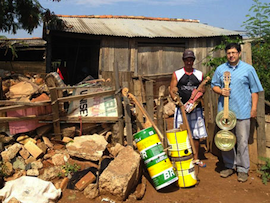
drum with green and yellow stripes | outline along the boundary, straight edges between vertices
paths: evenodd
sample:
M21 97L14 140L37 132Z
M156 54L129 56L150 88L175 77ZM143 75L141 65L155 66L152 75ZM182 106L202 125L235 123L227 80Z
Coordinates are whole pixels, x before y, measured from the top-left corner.
M143 130L135 134L134 135L134 139L136 143L138 149L140 153L141 157L146 165L148 171L152 179L156 189L158 190L169 185L174 182L178 179L174 172L172 165L164 150L160 140L153 127L149 127L149 128Z

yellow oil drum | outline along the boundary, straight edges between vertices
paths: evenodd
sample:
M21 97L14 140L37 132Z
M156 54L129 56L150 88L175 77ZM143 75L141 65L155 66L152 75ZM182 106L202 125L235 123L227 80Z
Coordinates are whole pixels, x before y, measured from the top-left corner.
M194 186L197 182L197 181L195 173L195 167L193 163L193 157L191 154L190 156L174 158L171 158L172 163L175 171L178 177L178 186L184 188Z
M178 178L175 173L172 166L171 162L164 151L164 149L158 136L156 132L153 127L149 127L133 135L134 140L139 151L142 159L143 159L148 171L148 172L152 179L156 190L158 190L165 187L178 180Z
M189 140L187 132L187 130L181 131L179 130L181 129L173 129L171 130L166 131L167 141L170 148L168 151L169 151L169 156L172 157L181 157L188 156L192 154L192 149Z

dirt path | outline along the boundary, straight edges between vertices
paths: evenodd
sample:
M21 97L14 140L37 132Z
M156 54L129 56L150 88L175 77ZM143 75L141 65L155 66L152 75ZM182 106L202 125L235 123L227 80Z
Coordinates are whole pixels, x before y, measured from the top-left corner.
M199 180L197 186L190 188L180 188L173 185L158 191L157 192L150 182L147 182L147 187L146 192L142 200L136 201L130 198L126 200L126 202L147 203L270 203L270 182L266 185L263 184L256 171L250 171L248 181L244 183L238 182L236 173L227 178L222 178L219 176L219 172L223 166L216 156L215 156L210 153L204 153L204 149L202 146L200 150L201 159L207 164L206 168L198 168L196 165L196 174ZM93 200L86 199L83 193L73 190L65 190L59 203L94 203L107 202L109 201L104 201L100 198ZM173 118L169 118L167 121L167 125L168 129L172 129L172 122Z
M180 189L174 186L170 186L159 191L156 191L152 185L148 181L146 193L143 199L139 201L135 201L131 199L126 200L126 202L155 203L191 203L195 202L202 203L207 203L211 202L218 203L265 203L270 202L270 182L268 185L264 185L256 172L250 171L248 182L242 183L237 182L237 176L235 173L230 177L224 179L219 176L219 172L221 164L217 158L210 153L206 153L204 162L207 164L207 168L198 168L196 165L196 173L200 181L196 187L188 188L182 188ZM64 203L73 202L71 203L109 202L107 201L101 201L101 199L92 200L86 199L82 193L77 191L67 190L63 192L63 196L59 202Z

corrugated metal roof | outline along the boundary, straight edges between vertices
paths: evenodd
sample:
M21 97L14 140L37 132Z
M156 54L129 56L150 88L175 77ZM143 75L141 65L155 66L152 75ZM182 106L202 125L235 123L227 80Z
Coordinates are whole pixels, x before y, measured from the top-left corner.
M82 33L94 35L116 36L131 37L141 37L156 38L160 37L181 38L186 38L209 37L226 35L228 36L235 35L239 35L242 33L238 32L224 29L200 23L198 20L173 19L163 18L152 18L128 16L123 17L119 16L118 17L112 16L68 16L58 15L59 18L62 19L65 25L64 31L67 32L78 33Z

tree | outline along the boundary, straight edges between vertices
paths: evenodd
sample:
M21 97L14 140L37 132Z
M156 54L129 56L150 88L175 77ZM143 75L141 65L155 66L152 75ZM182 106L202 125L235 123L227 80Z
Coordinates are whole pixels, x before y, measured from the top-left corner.
M243 24L247 32L247 35L251 38L252 42L252 61L253 65L256 70L261 82L265 92L265 99L270 101L270 79L269 81L270 75L270 3L262 3L257 0L253 0L255 4L248 10L253 13L245 16L248 18Z
M27 31L27 32L31 34L35 28L37 28L42 22L43 19L44 21L44 16L48 15L49 10L42 7L38 0L0 0L0 31L7 32L12 32L10 33L16 34L17 30L19 29L23 29ZM61 1L59 0L51 0L54 1Z
M224 56L218 57L213 57L213 53L219 51L224 51L225 49L226 45L230 43L236 43L243 44L242 39L238 38L240 37L232 38L231 38L227 36L223 36L223 37L220 44L216 45L211 51L210 53L206 58L207 61L202 64L210 68L210 70L206 75L206 76L210 76L212 78L213 75L217 67L222 64L226 62L227 60L227 56L226 58L225 52L224 52Z

